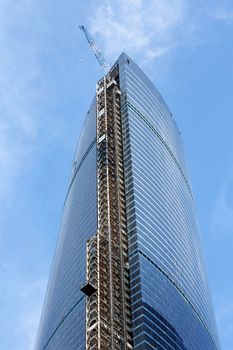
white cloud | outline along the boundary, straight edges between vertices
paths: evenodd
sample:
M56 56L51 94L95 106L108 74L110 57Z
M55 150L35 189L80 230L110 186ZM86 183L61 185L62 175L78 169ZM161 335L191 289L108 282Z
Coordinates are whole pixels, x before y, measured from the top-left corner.
M45 288L48 281L44 278L40 280L32 281L30 284L26 285L21 295L21 304L23 306L18 314L16 321L15 327L16 331L16 337L18 337L18 341L21 345L23 350L33 350L35 343L36 333L38 329L44 295Z
M21 250L15 251L14 258L10 247L15 247L19 244L14 240L14 236L7 224L17 212L17 206L20 201L16 201L13 210L8 213L5 209L15 195L16 179L20 178L29 171L34 161L34 156L37 150L40 130L42 124L39 108L41 101L39 78L41 74L41 43L39 30L43 30L41 15L42 8L37 0L0 0L0 45L1 49L0 62L0 185L1 222L1 245L0 282L1 295L0 299L2 316L0 322L1 344L5 349L32 350L39 319L45 287L45 279L40 280L36 268L32 277L28 277L30 265L19 268L25 258ZM17 229L19 233L23 224L19 220ZM25 233L24 231L19 239L23 241ZM31 249L24 245L24 251ZM30 215L29 208L27 208L27 215Z
M38 8L35 8L36 1L23 0L16 3L13 1L4 1L0 3L0 44L1 48L0 67L0 93L1 97L0 110L0 193L5 192L12 183L12 179L16 178L23 170L32 150L35 146L34 142L37 136L39 126L37 113L35 109L36 105L38 92L33 85L33 83L40 73L39 66L39 49L37 44L31 35L32 31L32 25L38 15Z
M130 54L140 54L146 62L166 53L175 47L182 45L195 36L196 29L198 31L198 26L190 15L190 6L188 1L182 0L160 0L156 1L150 0L144 0L130 1L118 0L111 2L106 0L97 5L89 20L91 32L95 35L99 35L104 45L104 50L111 59L115 57L124 50Z
M216 200L213 216L213 228L216 233L217 231L220 236L224 234L233 234L233 180L231 177L224 185L221 190Z
M216 4L212 11L212 17L217 20L220 21L222 21L228 24L232 24L233 22L233 4L231 0L222 0Z
M11 272L9 276L4 276L5 280L5 284L1 283L1 288L3 296L1 298L1 303L2 317L0 321L1 331L1 343L11 349L24 350L33 350L39 323L44 295L47 280L38 276L29 278L20 277ZM6 333L8 338L2 336Z
M216 320L219 327L221 336L223 340L229 339L230 341L233 331L233 300L229 299L219 300L216 306Z
M36 155L41 149L44 139L52 139L60 134L61 124L60 120L57 122L53 116L49 115L46 109L48 101L52 101L52 96L54 91L54 87L52 81L44 72L47 67L46 55L50 49L51 41L51 32L44 15L45 9L45 5L38 0L20 0L16 2L12 0L0 1L0 45L1 49L0 64L0 94L1 98L0 103L0 197L14 191L14 186L17 182L16 180L30 171L36 160Z
M52 71L54 64L50 62L54 59L52 52L54 43L48 21L46 17L46 11L53 9L56 4L51 4L45 9L45 3L38 0L0 0L0 45L1 49L0 62L0 202L1 209L0 222L1 257L0 268L0 300L2 316L0 320L0 334L1 344L4 349L32 350L41 310L45 288L46 278L42 278L48 271L42 268L46 257L51 257L46 249L47 240L53 240L52 235L48 234L50 221L46 216L47 224L43 227L42 223L45 218L47 211L41 210L37 216L35 212L40 206L35 199L40 189L34 185L35 173L42 166L38 158L51 155L51 144L57 136L62 139L64 131L62 118L53 113L54 89L53 80L61 78ZM48 53L52 54L48 60ZM23 178L28 174L32 176ZM66 118L63 123L68 123Z
M229 22L233 20L233 9L232 2L218 0L205 2L198 0L195 3L190 0L125 0L116 0L114 1L104 0L100 3L95 2L95 6L89 17L89 24L90 30L100 43L108 59L113 60L123 51L126 51L129 55L138 56L143 63L147 63L162 56L169 56L174 53L176 48L186 47L191 49L206 40L205 36L209 32L204 29L209 27L214 21L221 20Z

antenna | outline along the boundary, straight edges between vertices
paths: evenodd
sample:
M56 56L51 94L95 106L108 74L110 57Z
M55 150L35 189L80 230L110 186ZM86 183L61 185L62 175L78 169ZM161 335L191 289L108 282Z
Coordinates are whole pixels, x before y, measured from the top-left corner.
M100 49L94 39L88 31L84 26L85 25L80 25L79 27L81 31L83 31L87 40L89 45L93 52L101 67L105 74L108 74L110 67L106 61Z

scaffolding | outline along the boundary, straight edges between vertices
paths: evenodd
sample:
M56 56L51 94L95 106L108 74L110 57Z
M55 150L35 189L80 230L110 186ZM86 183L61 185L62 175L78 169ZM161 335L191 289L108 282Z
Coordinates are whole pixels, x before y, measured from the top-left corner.
M113 73L104 77L98 82L96 92L97 112L97 172L98 194L98 230L96 235L87 242L87 279L83 292L87 294L86 313L86 325L87 329L86 340L86 350L132 350L131 317L131 308L129 278L128 245L126 222L126 213L124 179L121 114L121 92L118 86L117 69Z

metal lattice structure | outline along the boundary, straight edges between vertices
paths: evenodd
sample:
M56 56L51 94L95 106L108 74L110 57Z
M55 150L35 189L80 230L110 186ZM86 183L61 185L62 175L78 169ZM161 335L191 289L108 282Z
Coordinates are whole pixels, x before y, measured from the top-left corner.
M107 76L100 80L97 85L96 95L97 111L97 166L98 200L98 230L96 235L87 242L87 271L86 292L87 297L86 310L86 350L132 350L131 319L131 307L129 277L128 246L126 224L126 213L124 179L121 121L121 93L116 81L113 77Z
M93 52L101 67L105 74L108 74L109 70L110 72L110 67L106 61L103 54L94 39L88 31L83 25L80 25L79 27L83 32L87 40L89 45Z
M98 82L96 90L97 143L97 168L98 200L98 233L87 242L87 261L86 284L81 290L87 295L86 310L86 350L132 350L131 320L131 307L129 277L128 248L128 240L126 226L126 211L124 179L121 114L121 92L117 82L119 73L117 67L110 73L110 68L95 41L82 24L80 28L84 33L91 48L106 75Z

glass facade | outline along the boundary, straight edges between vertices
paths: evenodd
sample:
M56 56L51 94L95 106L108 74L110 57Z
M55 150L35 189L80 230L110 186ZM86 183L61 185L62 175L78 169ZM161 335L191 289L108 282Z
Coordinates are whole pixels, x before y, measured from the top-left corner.
M85 348L85 299L83 294L80 290L80 286L86 280L86 241L96 232L97 226L96 159L96 114L95 102L93 102L85 120L75 155L71 175L70 183L65 201L62 222L49 282L41 320L35 348L42 350L80 350Z
M141 70L124 52L115 64L119 69L119 84L121 92L121 107L124 171L129 259L133 341L133 350L153 349L206 350L220 349L201 252L198 228L192 192L186 168L181 137L171 113L161 96L147 77ZM75 154L69 187L65 203L60 233L52 268L36 344L36 350L56 349L69 350L85 349L86 330L85 325L85 295L79 290L86 277L86 241L97 232L97 178L96 145L96 105L94 100L86 117Z
M123 54L119 57L120 81L120 86L122 94L122 113L124 148L124 163L129 247L134 349L138 350L151 349L171 349L204 350L219 349L216 328L202 258L194 202L185 164L182 142L180 135L172 115L164 101L149 79L127 55Z

